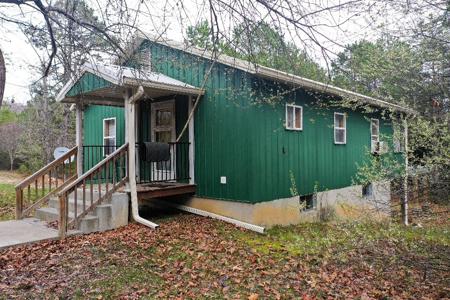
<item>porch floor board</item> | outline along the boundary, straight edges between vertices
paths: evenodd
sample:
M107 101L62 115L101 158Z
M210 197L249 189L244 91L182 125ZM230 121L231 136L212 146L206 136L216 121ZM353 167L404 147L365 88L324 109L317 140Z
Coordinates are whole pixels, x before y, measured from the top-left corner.
M196 190L196 184L174 183L149 183L147 184L138 184L137 187L138 200L144 200L171 196L182 195L195 194Z

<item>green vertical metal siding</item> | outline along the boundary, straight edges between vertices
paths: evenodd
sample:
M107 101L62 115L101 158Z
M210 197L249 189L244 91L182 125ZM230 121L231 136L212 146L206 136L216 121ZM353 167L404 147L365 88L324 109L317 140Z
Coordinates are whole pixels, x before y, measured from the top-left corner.
M294 176L300 194L309 194L313 192L316 184L319 191L349 186L356 171L356 163L363 162L370 145L370 117L348 109L321 109L315 104L313 97L300 89L294 94L288 94L275 104L264 103L266 100L278 94L277 88L269 88L274 82L262 81L262 87L254 84L255 80L250 74L217 63L213 68L205 88L206 92L201 101L195 116L195 170L198 196L254 203L291 196L290 191L291 184L290 173ZM141 50L151 47L152 66L155 70L182 81L200 87L211 62L190 54L148 41L142 44ZM294 101L303 106L303 131L289 131L284 129L285 103ZM347 145L335 145L333 132L334 111L347 112ZM389 124L384 124L380 117L381 134L390 134L392 130ZM220 176L227 176L227 184L220 184Z
M207 81L205 94L202 98L195 116L195 137L196 141L195 170L198 196L244 201L251 201L250 188L248 181L252 173L250 162L252 154L251 146L247 134L250 125L246 119L245 112L253 110L248 100L251 91L247 73L218 64L212 69L212 73ZM204 76L210 65L210 61L160 45L154 44L151 48L152 65L155 70L195 86L201 87ZM220 185L220 176L227 176L228 184ZM150 47L151 43L144 43L142 47Z
M90 105L85 108L83 122L83 145L103 145L103 120L107 118L116 118L116 142L117 146L123 145L125 142L125 128L124 109L121 107ZM90 164L92 167L92 161L98 162L104 158L97 153L92 157L83 157L85 169L87 168L87 161L90 160Z
M84 93L105 88L112 86L112 83L98 76L88 72L85 72L80 78L74 86L67 92L66 97L70 97L83 94Z

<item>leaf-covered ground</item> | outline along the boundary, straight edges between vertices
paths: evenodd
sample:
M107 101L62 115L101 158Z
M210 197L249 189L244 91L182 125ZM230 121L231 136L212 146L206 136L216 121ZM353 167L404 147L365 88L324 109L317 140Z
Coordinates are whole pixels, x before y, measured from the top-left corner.
M299 298L308 299L336 298L383 299L438 299L450 296L449 281L450 236L448 222L444 222L438 226L422 228L405 228L395 225L345 223L341 224L308 224L270 230L267 235L258 235L218 221L192 215L182 214L157 220L162 226L156 231L135 224L113 231L69 238L64 241L52 241L0 251L0 298L88 298L103 299L120 298L125 299L152 298L277 299ZM448 220L448 215L442 216Z

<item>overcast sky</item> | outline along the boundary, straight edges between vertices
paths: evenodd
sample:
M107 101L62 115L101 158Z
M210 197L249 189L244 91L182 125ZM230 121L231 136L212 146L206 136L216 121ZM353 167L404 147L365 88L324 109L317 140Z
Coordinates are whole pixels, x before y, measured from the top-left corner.
M7 61L7 68L5 98L14 100L24 104L30 97L28 88L29 84L37 80L40 76L30 68L30 65L39 65L39 58L27 42L26 38L14 24L0 21L0 46L3 51ZM141 13L138 18L138 27L147 32L160 33L164 31L166 36L172 39L182 41L184 32L190 24L194 24L200 20L209 17L205 1L197 0L183 1L183 10L178 6L176 1L146 1L144 8L141 1L131 1L127 2L132 12L141 3L140 9ZM362 39L375 40L379 35L379 26L390 27L399 31L403 26L405 19L399 19L395 12L381 11L372 12L366 15L352 16L351 20L338 28L324 26L321 30L324 36L321 42L335 52L343 50L338 44L344 45ZM19 17L37 22L43 17L39 14L24 10L20 10L12 5L7 8L0 6L0 10L7 10L7 15L15 18ZM331 16L324 15L322 18L328 22L338 22L348 19L350 11L335 13ZM320 52L308 49L310 55L320 63L325 64ZM101 5L96 0L92 5L99 14ZM224 26L232 25L225 17L223 22ZM372 14L377 14L377 23L373 23ZM335 3L340 0L331 0L324 2ZM293 41L300 44L294 35ZM324 4L323 0L318 2ZM326 38L332 40L327 42ZM298 45L301 47L306 45Z

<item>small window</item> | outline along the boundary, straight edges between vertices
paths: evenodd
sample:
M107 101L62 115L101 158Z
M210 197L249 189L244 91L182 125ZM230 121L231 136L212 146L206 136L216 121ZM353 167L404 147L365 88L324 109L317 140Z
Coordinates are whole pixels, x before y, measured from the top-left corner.
M108 156L116 150L116 119L114 118L110 118L108 119L104 119L103 122L103 152L104 156Z
M371 183L369 183L362 186L362 196L365 197L369 197L373 195L373 187Z
M303 211L309 210L315 208L315 198L313 194L309 194L311 195L304 195L299 197L300 208L302 212Z
M393 144L394 152L396 153L400 153L404 152L404 138L402 134L401 128L398 126L399 127L394 127L393 140Z
M291 104L286 104L286 129L293 130L302 130L303 119L302 114L302 106L295 105Z
M371 119L371 149L372 153L379 152L380 148L379 150L379 120L377 119Z
M346 115L343 113L334 113L334 140L335 144L346 144Z

